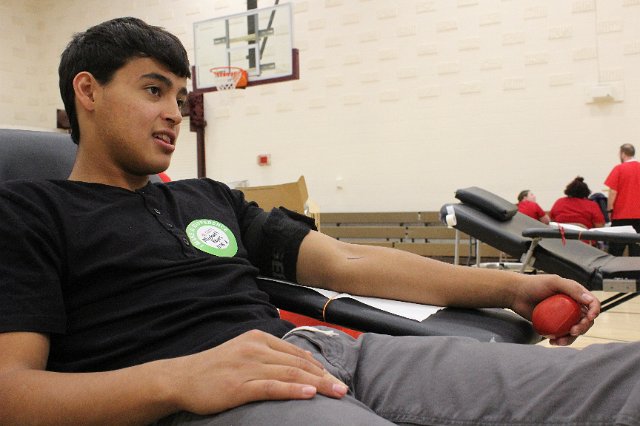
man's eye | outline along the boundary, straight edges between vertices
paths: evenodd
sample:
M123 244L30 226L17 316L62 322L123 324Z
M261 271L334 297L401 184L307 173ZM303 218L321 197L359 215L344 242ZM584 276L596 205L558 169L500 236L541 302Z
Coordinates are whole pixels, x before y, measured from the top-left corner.
M178 99L177 102L177 104L179 108L183 108L185 104L185 100L183 99Z
M160 90L158 87L152 86L145 89L149 92L149 93L155 96L159 96L160 94Z

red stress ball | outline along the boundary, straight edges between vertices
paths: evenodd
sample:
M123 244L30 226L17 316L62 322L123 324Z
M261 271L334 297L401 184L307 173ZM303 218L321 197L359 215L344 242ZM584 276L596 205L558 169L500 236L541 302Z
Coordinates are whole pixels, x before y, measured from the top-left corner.
M548 338L555 338L567 335L572 326L578 323L581 317L581 310L580 306L575 300L564 294L557 294L543 300L534 308L532 316L533 326L537 333Z

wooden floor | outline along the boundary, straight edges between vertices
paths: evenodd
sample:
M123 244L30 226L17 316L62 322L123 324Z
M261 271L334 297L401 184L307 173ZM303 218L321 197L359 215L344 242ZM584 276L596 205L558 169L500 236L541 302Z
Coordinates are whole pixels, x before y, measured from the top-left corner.
M630 300L603 313L597 318L595 324L587 334L578 338L571 347L581 348L593 344L600 344L614 342L625 342L640 341L640 295L634 299ZM599 299L602 301L614 293L594 292ZM538 345L549 346L547 341L543 341Z

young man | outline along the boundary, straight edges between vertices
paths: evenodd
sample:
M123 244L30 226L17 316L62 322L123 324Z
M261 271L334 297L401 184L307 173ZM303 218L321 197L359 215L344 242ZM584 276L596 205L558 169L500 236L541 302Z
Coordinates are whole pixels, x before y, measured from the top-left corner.
M354 425L359 424L513 424L517 423L630 424L639 422L639 345L616 345L578 350L556 350L533 346L482 343L466 338L392 337L365 333L357 340L329 329L297 329L282 321L254 281L258 271L333 290L442 305L511 308L528 319L537 302L555 293L566 293L583 305L583 318L554 343L564 346L588 330L599 312L599 302L580 284L554 276L531 276L449 265L399 251L347 245L313 231L276 209L267 214L222 184L205 179L150 185L147 175L167 169L178 136L189 71L186 53L176 37L132 17L108 21L75 36L63 54L60 69L61 91L79 147L75 165L68 181L12 182L0 186L0 278L0 424L144 424L160 420L160 424Z

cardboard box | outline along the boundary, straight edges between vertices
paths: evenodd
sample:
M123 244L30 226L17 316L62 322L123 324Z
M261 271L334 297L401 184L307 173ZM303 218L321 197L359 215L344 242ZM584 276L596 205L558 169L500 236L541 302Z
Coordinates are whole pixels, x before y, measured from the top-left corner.
M275 185L237 188L244 193L246 200L257 202L260 207L267 211L281 206L304 215L308 196L305 179L302 175L297 182L286 183Z
M318 207L313 201L309 199L305 180L303 175L297 180L299 181L275 185L248 187L242 187L236 188L244 193L246 199L250 201L255 201L264 211L269 211L273 208L283 207L301 214L314 218L317 227L319 228L320 220Z

